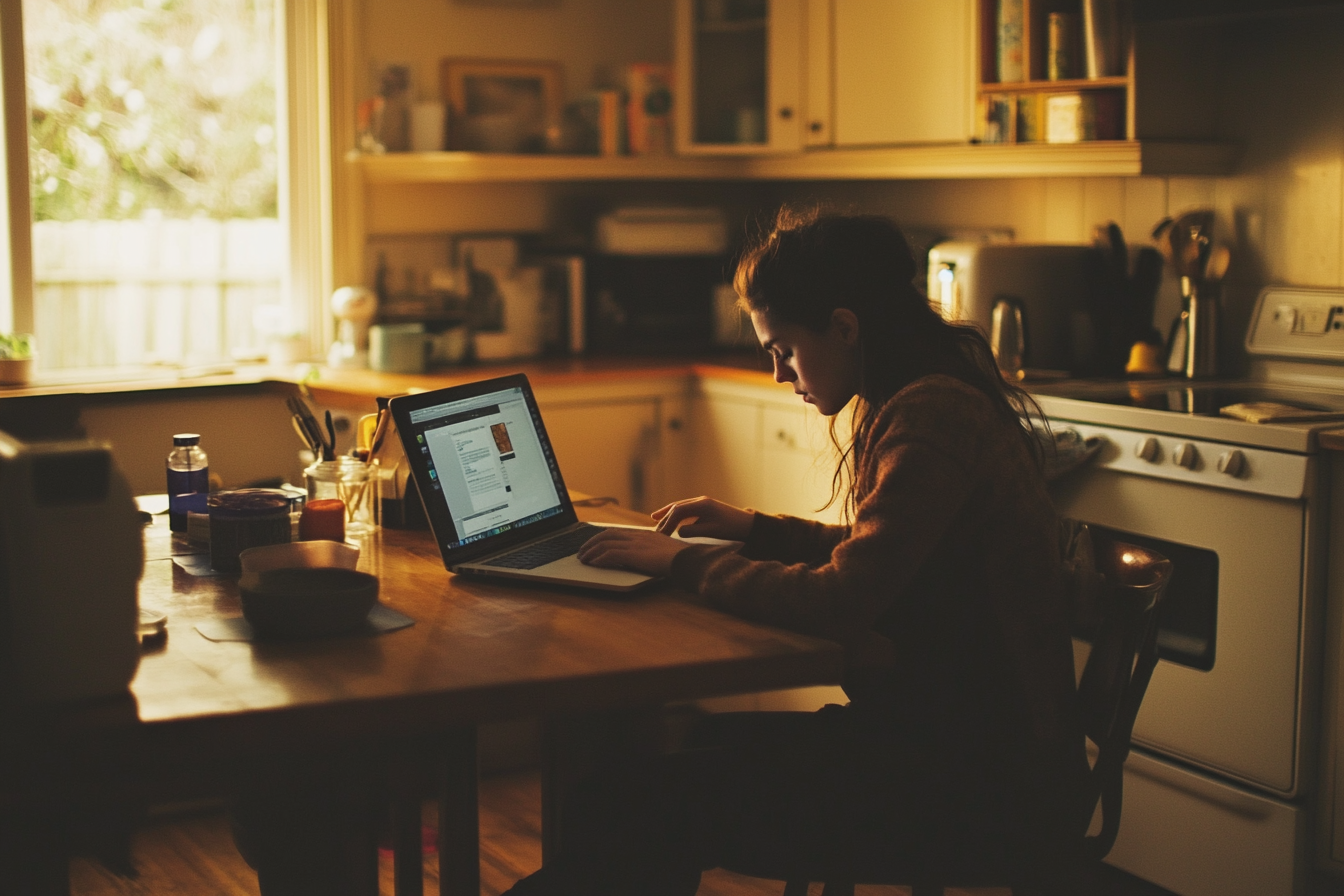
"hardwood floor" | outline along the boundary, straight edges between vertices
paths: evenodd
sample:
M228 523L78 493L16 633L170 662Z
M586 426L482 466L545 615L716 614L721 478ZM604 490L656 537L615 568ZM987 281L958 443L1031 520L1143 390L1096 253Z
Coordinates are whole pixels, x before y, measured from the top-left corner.
M135 837L134 857L139 876L135 879L119 878L92 861L77 859L71 865L71 892L80 896L259 896L255 875L234 847L227 814L221 810L161 819L145 826ZM519 772L485 777L480 787L481 866L482 896L497 896L517 879L540 867L540 784L537 772ZM780 896L782 884L717 870L704 873L697 896ZM1173 896L1164 891L1116 871L1108 875L1106 896ZM437 855L425 856L425 893L434 895L438 890ZM855 896L904 896L910 891L899 887L860 886ZM391 856L380 856L381 896L393 895ZM950 896L1008 896L1009 890L948 890ZM432 806L426 806L426 821L433 822ZM816 884L811 893L820 894L821 886Z

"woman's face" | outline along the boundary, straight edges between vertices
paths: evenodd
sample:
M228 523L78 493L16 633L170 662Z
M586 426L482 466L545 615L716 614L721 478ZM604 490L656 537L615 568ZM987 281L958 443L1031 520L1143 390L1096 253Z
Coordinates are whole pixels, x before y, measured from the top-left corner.
M831 416L841 411L857 392L860 380L858 354L858 321L852 311L843 308L834 310L828 329L819 333L798 324L774 321L764 312L751 312L751 321L761 345L770 353L774 367L774 377L777 382L790 384L804 401L815 406L822 415Z

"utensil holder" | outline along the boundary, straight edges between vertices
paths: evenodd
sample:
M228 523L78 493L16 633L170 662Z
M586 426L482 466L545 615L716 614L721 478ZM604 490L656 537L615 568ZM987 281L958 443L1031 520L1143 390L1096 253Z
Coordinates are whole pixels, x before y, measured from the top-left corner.
M335 498L342 500L345 504L347 536L360 536L377 529L373 495L376 489L370 465L353 457L342 456L333 460L314 463L304 471L308 500Z
M1203 292L1205 286L1201 284L1191 289L1188 302L1186 326L1186 350L1184 360L1184 373L1187 378L1211 377L1217 374L1217 359L1219 316L1218 299L1216 294Z

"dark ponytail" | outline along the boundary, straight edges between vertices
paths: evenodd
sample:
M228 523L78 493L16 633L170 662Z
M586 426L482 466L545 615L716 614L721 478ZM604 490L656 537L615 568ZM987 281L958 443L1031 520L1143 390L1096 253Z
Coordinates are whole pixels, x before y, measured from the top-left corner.
M857 499L853 491L858 448L865 443L874 413L907 384L935 372L950 375L983 392L1004 417L1016 424L1032 456L1043 462L1040 440L1033 433L1032 418L1045 422L1039 407L1023 389L1003 379L984 335L976 327L946 322L913 282L917 268L907 241L893 221L881 216L784 211L780 212L773 228L744 252L737 267L734 284L742 306L750 312L767 314L774 320L803 326L814 332L825 332L835 308L849 308L859 319L860 384L853 410L852 437L848 446L839 445L832 419L831 435L842 455L833 483L831 503L844 494L845 511L852 515Z

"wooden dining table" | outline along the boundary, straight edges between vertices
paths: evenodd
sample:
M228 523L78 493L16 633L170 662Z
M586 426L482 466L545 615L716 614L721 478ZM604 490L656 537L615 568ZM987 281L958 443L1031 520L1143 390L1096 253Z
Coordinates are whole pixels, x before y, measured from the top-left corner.
M422 887L419 810L423 781L429 780L439 799L440 893L475 896L480 889L476 791L476 725L498 720L544 719L554 732L572 731L590 721L695 698L840 682L843 656L836 644L735 618L696 603L692 595L664 583L621 596L467 578L447 573L430 532L381 529L360 538L359 568L380 578L380 602L415 621L401 630L306 641L212 641L195 629L202 623L241 615L236 576L197 576L183 567L183 554L196 550L159 519L146 529L146 560L140 588L140 603L167 615L166 637L147 644L131 688L135 716L129 731L113 722L88 721L81 730L98 730L99 723L132 739L137 787L146 798L167 799L186 793L230 790L262 760L280 750L291 756L343 743L380 745L382 754L431 768L406 776L397 811L396 885L398 894L417 894ZM543 841L553 849L563 738L551 737L543 771ZM609 506L580 509L581 519L646 524L647 517Z

